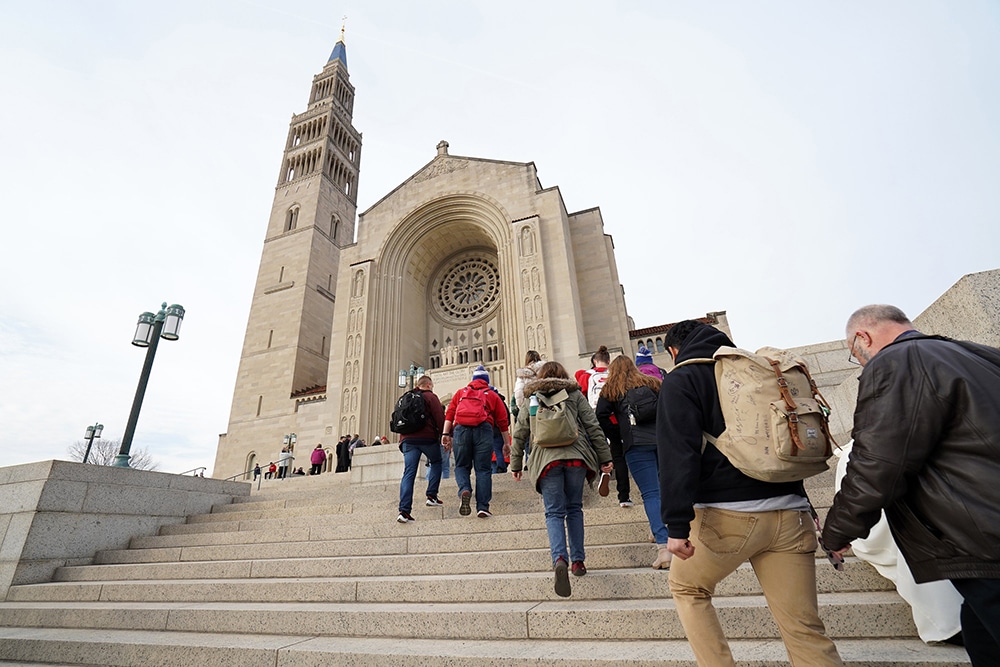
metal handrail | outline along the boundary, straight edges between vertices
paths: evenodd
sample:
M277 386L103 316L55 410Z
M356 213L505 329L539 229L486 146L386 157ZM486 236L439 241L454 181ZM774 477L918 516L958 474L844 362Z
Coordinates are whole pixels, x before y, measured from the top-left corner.
M189 473L195 473L199 471L203 471L207 470L207 467L203 466L202 466L180 473L177 474L181 475L185 475Z
M253 470L252 469L247 471L233 475L224 479L223 481L234 481L238 478L244 477L244 478L248 475L252 474Z

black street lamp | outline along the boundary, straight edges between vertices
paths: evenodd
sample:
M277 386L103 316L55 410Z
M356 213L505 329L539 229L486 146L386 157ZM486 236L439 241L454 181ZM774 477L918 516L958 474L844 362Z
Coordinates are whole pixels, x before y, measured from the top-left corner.
M103 425L97 422L95 425L86 427L85 437L88 443L86 449L82 462L85 464L87 463L94 439L100 437L103 430Z
M410 390L413 390L415 378L422 376L425 372L424 367L415 365L411 363L409 370L400 370L399 375L398 386L401 388L406 387L408 380Z
M181 323L186 312L182 306L175 304L168 307L166 302L163 302L160 311L156 314L145 312L140 315L132 344L139 347L146 347L147 351L129 418L119 453L111 465L115 467L129 467L130 449L140 410L159 339L178 340Z

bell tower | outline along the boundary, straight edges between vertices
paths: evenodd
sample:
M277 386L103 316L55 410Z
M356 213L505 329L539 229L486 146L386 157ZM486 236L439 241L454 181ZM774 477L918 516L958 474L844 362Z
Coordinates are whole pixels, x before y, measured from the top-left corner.
M350 82L343 30L323 70L313 78L306 111L292 116L267 229L238 372L227 433L221 436L214 474L232 474L241 470L245 462L225 460L224 453L281 440L282 434L293 427L294 395L323 388L327 381L336 288L342 246L354 243L357 206L356 201L362 135L352 125L355 90Z

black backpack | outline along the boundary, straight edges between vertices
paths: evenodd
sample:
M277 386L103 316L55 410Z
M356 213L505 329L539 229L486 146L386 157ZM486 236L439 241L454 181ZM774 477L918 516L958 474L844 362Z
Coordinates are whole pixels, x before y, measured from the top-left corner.
M628 390L620 402L621 409L628 415L630 426L655 422L657 409L658 397L657 393L647 386L640 386Z
M389 423L390 431L401 434L409 434L421 430L425 425L428 419L426 405L422 395L422 390L414 389L403 394L397 401Z

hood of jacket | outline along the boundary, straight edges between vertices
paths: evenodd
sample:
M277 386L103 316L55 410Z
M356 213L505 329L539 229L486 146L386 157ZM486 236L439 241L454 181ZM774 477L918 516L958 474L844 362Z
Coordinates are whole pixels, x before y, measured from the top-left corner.
M520 368L516 370L516 377L526 379L535 377L537 372L545 362L543 361L538 361L532 363L525 367Z
M560 378L531 379L525 386L523 395L527 396L538 392L547 396L556 393L561 390L565 390L569 393L576 391L580 391L580 387L575 380L564 379Z
M680 363L689 359L702 358L711 358L717 349L722 346L736 347L725 333L711 326L704 324L692 331L684 342L675 363Z
M490 389L490 385L484 380L478 378L471 381L467 386L478 390L486 389Z

